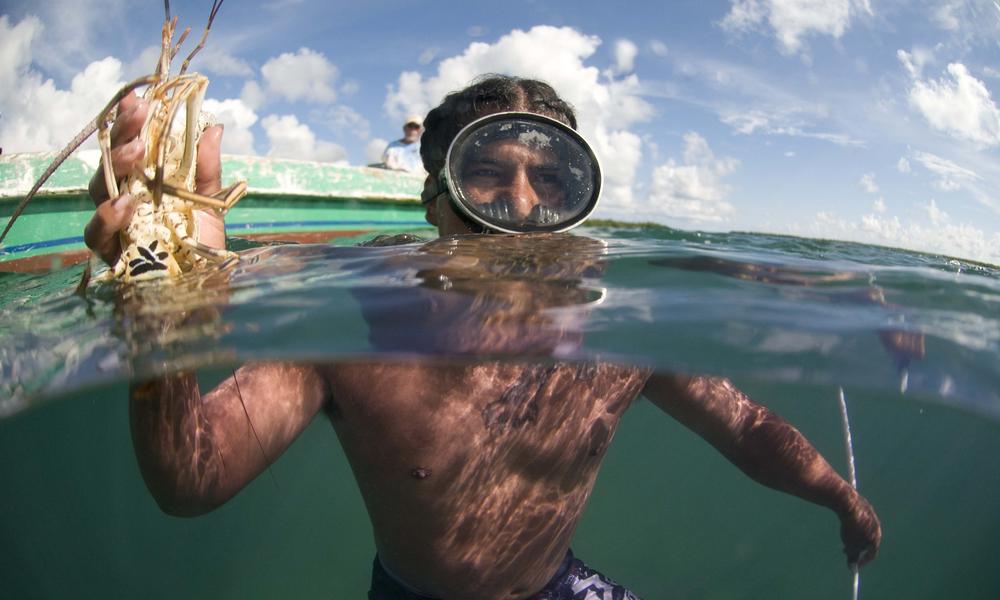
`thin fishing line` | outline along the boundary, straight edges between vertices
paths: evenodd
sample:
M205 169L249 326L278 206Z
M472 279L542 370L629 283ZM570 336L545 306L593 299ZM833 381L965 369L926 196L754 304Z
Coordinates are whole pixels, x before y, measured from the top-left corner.
M242 396L235 370L232 371L234 381L239 399L251 430L256 440L262 456L265 461L266 468L275 486L278 487L277 481L270 466L271 462L266 453L250 417L248 410Z
M857 490L857 483L853 445L846 400L843 388L839 386L839 401L842 430L847 460L848 472L850 483L853 488ZM859 569L857 563L851 564L852 584L852 600L858 600L859 596L860 580Z

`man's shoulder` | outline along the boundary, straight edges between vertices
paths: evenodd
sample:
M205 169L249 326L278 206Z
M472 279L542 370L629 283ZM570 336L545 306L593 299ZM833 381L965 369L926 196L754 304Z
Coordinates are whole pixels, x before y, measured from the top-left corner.
M427 239L417 235L405 233L392 235L386 234L379 235L369 240L360 243L358 246L363 247L382 247L416 243L427 243Z

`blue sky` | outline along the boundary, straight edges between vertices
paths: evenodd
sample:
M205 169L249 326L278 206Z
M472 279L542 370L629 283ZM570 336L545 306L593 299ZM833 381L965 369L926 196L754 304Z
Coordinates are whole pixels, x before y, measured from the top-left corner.
M227 0L194 69L209 75L208 105L226 124L226 151L365 164L398 135L405 114L423 112L485 70L545 78L578 108L582 128L602 158L608 185L598 216L650 220L690 229L767 231L881 243L1000 263L1000 113L993 92L1000 88L1000 5L992 0L736 0L633 3L525 0L486 3L265 1ZM71 138L125 80L153 70L163 6L152 0L144 10L122 0L6 1L0 18L0 144L6 153L55 149ZM200 32L209 2L173 2L182 23Z

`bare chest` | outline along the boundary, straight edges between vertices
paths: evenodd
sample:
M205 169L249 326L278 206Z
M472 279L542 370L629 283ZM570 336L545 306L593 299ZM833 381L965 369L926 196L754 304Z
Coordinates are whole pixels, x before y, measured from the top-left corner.
M647 374L641 369L608 364L555 363L551 364L490 363L473 365L369 364L338 366L329 372L332 400L329 413L348 455L420 477L461 465L479 464L481 468L496 469L501 463L514 465L528 473L542 468L549 473L602 457L622 415L641 388Z

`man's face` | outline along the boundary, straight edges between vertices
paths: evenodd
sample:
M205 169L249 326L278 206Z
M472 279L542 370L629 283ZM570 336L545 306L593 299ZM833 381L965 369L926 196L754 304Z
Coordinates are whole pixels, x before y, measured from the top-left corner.
M515 221L525 221L542 207L558 210L565 200L564 173L565 169L552 150L535 145L526 145L511 139L497 141L486 146L471 159L461 165L460 173L466 197L477 205L497 205ZM428 221L437 226L441 235L473 233L447 195L440 195L428 205ZM429 176L424 186L437 186L437 177Z
M414 123L406 123L403 128L403 138L406 143L413 143L419 140L420 136L422 133L423 129L421 125Z
M462 164L460 176L466 196L477 205L491 205L498 208L513 221L525 221L542 206L557 211L561 208L565 198L564 168L555 152L538 144L524 144L512 139L505 139L488 144L473 157Z

